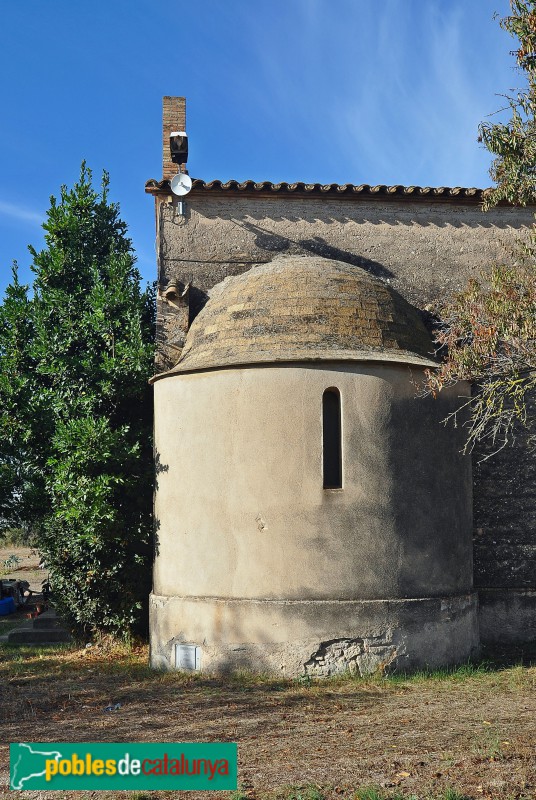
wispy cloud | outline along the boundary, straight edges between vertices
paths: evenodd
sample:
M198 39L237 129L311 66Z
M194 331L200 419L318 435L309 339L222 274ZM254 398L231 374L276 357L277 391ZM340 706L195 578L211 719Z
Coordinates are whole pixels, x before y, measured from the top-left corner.
M43 223L45 216L44 212L39 212L22 205L6 201L0 200L0 217L3 216L19 222L28 223L35 226L39 226Z
M499 104L493 94L504 90L504 63L511 45L491 16L495 7L506 14L509 0L482 0L478 3L456 0L300 0L289 3L260 0L256 2L205 0L198 6L211 13L192 12L188 18L189 42L203 41L206 53L212 56L202 70L195 68L195 83L186 69L187 91L192 93L192 163L202 164L203 177L256 179L447 185L487 185L490 156L477 142L478 123ZM195 48L189 60L196 64Z
M338 0L335 14L332 0L299 0L284 7L275 19L267 13L267 3L259 1L264 13L248 18L243 41L251 68L241 70L235 81L241 104L249 109L248 122L256 145L267 161L278 158L281 173L277 179L332 180L357 182L416 183L432 185L487 185L489 156L477 143L478 124L494 106L493 87L501 88L495 67L498 24L491 19L492 4L506 0L485 0L485 13L462 0L429 0L425 5L416 0ZM495 54L486 60L482 52ZM272 141L280 142L279 152Z
M465 15L467 9L457 0L447 7L434 0L417 10L414 3L403 4L399 0L386 0L375 15L370 30L368 58L376 65L376 74L364 85L355 89L338 115L341 148L355 172L362 173L364 163L372 173L368 181L381 180L385 182L471 184L484 182L487 156L480 150L476 141L478 124L488 109L471 55L470 39L467 33L470 21Z

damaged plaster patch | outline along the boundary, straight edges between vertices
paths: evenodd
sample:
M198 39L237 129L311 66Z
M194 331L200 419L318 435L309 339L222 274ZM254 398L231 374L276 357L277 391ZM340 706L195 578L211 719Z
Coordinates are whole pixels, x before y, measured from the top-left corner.
M152 594L150 597L150 603L153 607L157 609L164 608L173 598L166 596L161 596Z
M384 637L346 639L338 639L322 642L317 650L304 665L304 673L313 676L326 676L348 672L364 676L377 672L384 672L398 655L398 649L393 640L392 634L388 632Z
M259 513L256 518L257 526L259 531L262 532L268 529L265 521Z

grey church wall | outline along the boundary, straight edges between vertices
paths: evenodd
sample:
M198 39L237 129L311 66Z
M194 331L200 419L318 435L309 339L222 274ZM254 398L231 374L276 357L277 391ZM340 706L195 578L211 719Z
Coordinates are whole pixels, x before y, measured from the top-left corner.
M195 190L186 199L185 216L179 215L176 204L165 191L156 195L160 291L176 283L177 293L159 300L160 370L176 362L189 316L190 322L209 297L212 287L226 276L241 273L280 254L318 254L364 268L391 285L417 307L424 309L437 301L444 301L492 263L514 260L518 240L524 239L533 220L533 210L503 207L484 213L475 200L415 200L400 198L376 198L316 197L301 195ZM536 605L536 516L535 467L522 434L518 435L514 446L481 463L483 452L474 454L475 585L480 591L482 639L485 643L536 640L536 627L533 622ZM174 330L174 344L170 349L168 328ZM188 284L192 284L181 299L180 294Z
M467 204L371 199L354 199L281 196L244 196L225 192L194 192L187 198L185 217L179 215L175 204L159 202L159 226L160 280L162 284L172 280L191 281L202 291L209 293L212 286L230 274L238 274L256 264L269 261L277 254L321 255L361 267L386 280L412 303L421 306L449 295L463 286L470 277L477 277L482 269L495 261L509 260L517 239L525 236L532 220L531 211L505 207L484 213L476 203Z

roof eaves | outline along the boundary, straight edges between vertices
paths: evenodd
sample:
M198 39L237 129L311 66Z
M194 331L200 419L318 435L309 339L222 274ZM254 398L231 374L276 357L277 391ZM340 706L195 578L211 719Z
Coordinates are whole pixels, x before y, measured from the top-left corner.
M275 183L268 181L256 182L250 179L242 182L234 180L223 182L218 179L206 182L200 179L193 179L192 191L196 193L280 194L293 195L323 196L327 195L357 198L386 198L450 202L481 203L485 190L472 187L429 187L394 185L378 185L374 186L367 184L356 185L348 183L344 184L331 183L327 184L298 182L292 183L283 182ZM170 181L151 179L145 183L145 191L152 195L171 194Z

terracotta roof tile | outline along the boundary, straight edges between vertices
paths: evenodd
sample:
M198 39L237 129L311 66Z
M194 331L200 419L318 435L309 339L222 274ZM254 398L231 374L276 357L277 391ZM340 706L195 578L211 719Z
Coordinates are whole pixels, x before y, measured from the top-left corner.
M234 180L224 182L217 180L206 182L200 179L193 179L192 191L203 193L209 192L289 194L317 196L336 196L374 198L388 198L420 200L434 200L466 202L481 202L484 190L476 188L454 187L429 187L394 185L378 185L374 186L366 184L356 185L350 183L342 184L331 183L327 184L298 182L292 183L283 182L275 183L268 181L256 182L250 179L242 182ZM151 179L145 183L145 192L153 194L171 194L170 181Z

